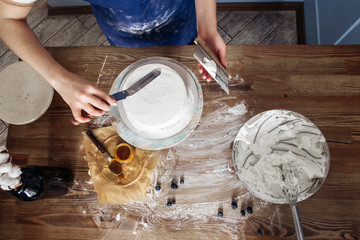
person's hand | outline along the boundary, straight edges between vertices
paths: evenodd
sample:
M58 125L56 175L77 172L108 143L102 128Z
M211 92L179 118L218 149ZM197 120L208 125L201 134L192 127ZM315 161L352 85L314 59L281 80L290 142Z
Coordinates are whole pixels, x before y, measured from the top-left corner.
M101 90L97 88L92 84L79 76L69 72L66 72L65 76L62 76L57 82L54 87L64 100L70 107L73 115L73 124L85 123L90 121L90 116L101 116L105 111L109 111L110 105L115 106L117 102L107 94Z
M107 94L97 88L84 79L76 75L71 73L61 66L46 50L41 44L37 37L25 21L31 9L30 5L20 7L15 4L9 4L5 1L0 1L0 38L18 57L28 64L53 86L56 91L60 94L66 103L70 106L74 119L73 123L82 123L90 121L90 116L99 116L109 109L109 105L116 105L116 101Z
M216 54L221 64L225 67L226 67L226 62L225 58L226 52L226 45L223 40L222 38L216 30L216 33L204 35L203 37L200 33L200 35L207 44L212 51ZM198 63L198 67L199 71L202 75L202 78L208 82L210 82L212 78L211 76L200 63Z

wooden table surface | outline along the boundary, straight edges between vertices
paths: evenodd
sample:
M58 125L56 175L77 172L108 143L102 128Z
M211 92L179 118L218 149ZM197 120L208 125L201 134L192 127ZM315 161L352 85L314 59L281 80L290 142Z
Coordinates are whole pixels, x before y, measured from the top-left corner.
M311 197L298 204L306 239L358 239L360 235L360 46L231 46L227 48L228 69L235 76L230 85L230 95L226 95L215 82L207 83L200 79L204 97L204 108L200 124L193 134L182 143L168 150L168 158L155 176L153 182L161 182L161 192L155 192L153 186L149 187L149 202L145 205L138 203L119 205L109 205L100 209L93 186L89 181L88 168L82 143L82 132L88 127L92 128L102 126L102 122L95 119L88 125L74 126L70 123L71 111L56 92L49 110L38 121L22 126L9 126L8 148L13 155L14 162L22 166L29 165L66 167L72 170L75 178L72 186L66 195L29 202L22 202L1 191L0 204L0 238L35 239L165 239L182 239L186 238L201 239L296 239L289 206L267 203L256 198L246 190L232 169L232 144L239 129L248 119L260 112L273 109L285 109L297 112L307 117L317 125L328 141L331 157L330 171L324 185ZM194 72L199 79L196 60L192 56L195 46L173 46L138 49L111 47L49 48L50 53L67 69L91 81L104 91L108 91L117 75L130 64L147 57L160 56L172 58L184 64ZM233 115L227 110L242 103L247 107L247 113L243 115ZM171 181L183 177L186 182L175 191L170 188ZM253 214L240 215L240 211L248 206L253 207ZM176 198L176 204L170 208L166 205L168 198ZM239 206L236 210L230 208L232 199L236 200ZM220 208L225 215L222 219L216 215ZM259 229L262 233L261 237L257 235Z

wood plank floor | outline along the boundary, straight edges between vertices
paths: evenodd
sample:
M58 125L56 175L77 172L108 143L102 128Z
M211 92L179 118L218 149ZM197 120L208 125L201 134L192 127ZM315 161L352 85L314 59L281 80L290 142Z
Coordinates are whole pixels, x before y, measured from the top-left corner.
M217 15L218 29L226 44L297 44L296 17L295 11L218 11ZM91 14L87 15L72 15L48 16L49 6L45 3L38 3L31 11L28 17L28 23L43 45L48 47L53 46L106 46L110 45L96 22L95 17ZM18 57L0 40L0 71L12 63L18 61ZM0 121L0 143L6 139L7 133L6 129L7 125Z

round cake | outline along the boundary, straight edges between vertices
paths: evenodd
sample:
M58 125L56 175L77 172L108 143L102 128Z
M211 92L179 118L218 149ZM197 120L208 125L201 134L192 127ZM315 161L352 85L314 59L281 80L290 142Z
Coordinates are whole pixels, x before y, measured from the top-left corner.
M188 100L188 92L183 79L175 70L163 64L152 63L143 65L130 72L124 80L120 90L125 90L147 74L156 68L160 70L161 74L151 82L136 93L121 101L120 108L120 114L130 129L141 136L152 139L160 139L169 137L181 131L191 120L192 114L189 110L188 106L195 103Z

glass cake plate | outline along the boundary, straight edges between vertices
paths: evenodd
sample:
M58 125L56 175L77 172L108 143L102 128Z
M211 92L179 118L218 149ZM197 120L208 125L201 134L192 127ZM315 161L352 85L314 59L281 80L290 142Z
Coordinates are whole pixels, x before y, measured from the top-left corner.
M116 128L119 135L128 143L136 147L149 150L159 150L171 147L186 139L194 130L198 124L202 113L203 105L203 97L200 84L193 72L184 65L172 59L161 57L153 57L149 58L146 58L132 64L121 72L114 82L110 90L110 95L122 90L124 83L129 75L138 68L147 64L162 64L176 71L176 72L182 79L186 88L186 102L191 104L186 104L184 109L190 117L186 122L183 117L180 116L178 121L173 125L164 130L169 132L168 136L164 138L161 138L157 136L151 137L151 133L143 134L139 131L136 130L128 118L124 109L123 103L120 100L117 107L111 107L110 114L116 118L116 120L113 124Z

